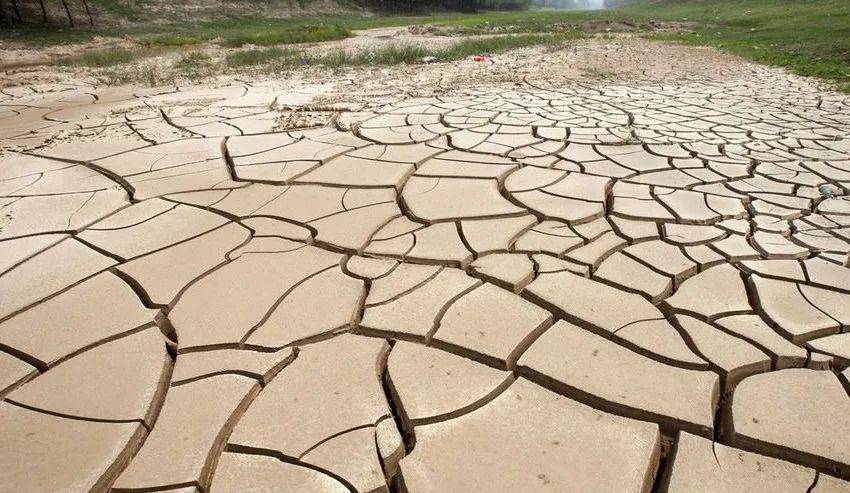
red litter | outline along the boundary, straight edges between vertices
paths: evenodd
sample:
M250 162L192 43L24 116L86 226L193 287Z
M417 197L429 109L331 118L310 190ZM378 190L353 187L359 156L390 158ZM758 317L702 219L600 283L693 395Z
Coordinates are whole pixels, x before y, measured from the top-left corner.
M473 60L476 62L481 62L486 61L487 58L485 56L477 55L473 57Z

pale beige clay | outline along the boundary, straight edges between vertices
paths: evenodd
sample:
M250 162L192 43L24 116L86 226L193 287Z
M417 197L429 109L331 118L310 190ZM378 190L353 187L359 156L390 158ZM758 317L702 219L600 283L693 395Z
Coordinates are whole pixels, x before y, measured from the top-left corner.
M752 65L707 48L678 47L620 35L570 41L570 49L525 48L493 57L491 64L469 60L334 70L308 65L277 74L151 87L105 87L83 69L6 69L0 91L0 493L109 492L582 492L849 492L850 460L850 98L778 69ZM402 41L444 46L457 39L388 27L307 50L351 50ZM25 60L26 52L3 45L11 60ZM180 53L162 53L163 68Z

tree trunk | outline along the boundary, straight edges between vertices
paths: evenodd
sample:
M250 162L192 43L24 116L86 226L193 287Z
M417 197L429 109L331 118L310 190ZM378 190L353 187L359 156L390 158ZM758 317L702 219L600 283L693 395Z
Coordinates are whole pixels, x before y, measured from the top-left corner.
M48 18L46 8L44 1L45 0L39 0L42 16L42 22L46 24L48 22Z
M16 0L11 0L12 9L16 20L21 23L22 19Z
M66 0L61 0L61 2L67 15L69 22L71 27L74 27L74 21Z
M90 22L90 26L94 26L94 23L93 19L87 0L82 0L85 10Z
M0 0L0 25L5 25L9 27L13 26L12 25L12 21L8 15L7 17L5 2L4 0Z

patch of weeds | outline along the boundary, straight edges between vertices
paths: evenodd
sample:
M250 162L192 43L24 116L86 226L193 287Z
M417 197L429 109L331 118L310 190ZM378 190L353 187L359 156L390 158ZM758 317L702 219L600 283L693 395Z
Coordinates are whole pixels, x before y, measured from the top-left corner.
M418 45L396 44L373 50L352 53L340 51L309 61L315 63L330 67L351 66L412 64L431 54L429 50Z
M221 45L227 47L239 47L249 44L261 46L288 44L310 43L343 39L351 36L351 31L337 25L321 25L308 27L282 29L274 27L263 29L256 29L224 34L220 42Z
M527 34L525 35L513 35L466 39L460 41L442 49L434 51L431 55L440 61L450 61L462 59L474 55L485 55L501 53L529 46L544 46L554 48L563 48L569 39L577 37L574 35L546 34Z
M413 64L428 56L433 56L429 50L419 45L405 45L400 44L388 46L382 49L363 53L360 57L361 64L378 65Z
M552 47L562 47L566 41L565 37L558 35L544 34L538 35L497 36L492 37L461 40L447 47L433 50L420 45L408 44L394 44L370 51L353 53L344 51L338 51L321 56L307 58L308 63L330 67L373 65L392 65L417 63L429 57L436 61L453 61L463 59L474 55L503 53L517 48L542 45Z
M101 70L94 73L95 78L102 84L110 86L131 84L129 83L133 82L126 71L106 70Z
M274 73L279 73L293 68L297 66L301 66L308 65L310 62L309 57L304 53L296 50L291 57L283 57L275 60L269 64L264 66L267 72Z
M44 25L40 24L24 24L7 29L5 25L0 30L0 39L23 43L27 46L35 48L40 48L64 44L82 43L89 42L96 36L109 34L101 30L66 28L48 24Z
M593 79L602 80L606 80L612 78L614 74L611 72L594 67L590 67L583 70L583 74L587 77Z
M385 46L375 50L352 52L340 50L318 56L305 55L304 62L311 65L319 65L332 68L351 66L413 64L432 53L426 49L417 45L398 44Z
M303 57L302 51L286 48L272 47L263 49L251 49L233 52L227 55L225 61L226 65L231 68L264 65L272 62L283 63L290 63Z
M96 68L103 67L109 67L129 63L149 54L137 50L117 49L84 52L75 56L61 58L54 61L54 65L69 67L92 67Z
M209 65L213 62L211 58L208 54L201 52L191 52L181 56L173 65L173 68L180 70L191 70L201 68Z
M348 66L359 65L362 58L360 58L355 54L340 50L319 56L307 56L305 60L309 65L320 65L333 68Z
M110 68L100 70L94 73L95 77L102 83L109 85L141 84L153 87L166 84L172 84L175 80L174 73L169 70L163 70L160 63L155 61L148 61L137 65L131 65L118 68Z
M175 82L174 76L172 72L162 70L158 63L147 62L149 63L142 64L137 70L137 79L151 87Z
M164 63L162 59L148 60L138 64L131 64L118 67L107 67L94 72L95 77L102 83L109 85L141 84L153 87L167 84L171 84L180 79L196 81L217 75L221 68L209 55L201 52L189 52L170 64Z
M218 66L207 53L199 52L191 52L181 56L179 59L172 64L172 70L175 78L182 78L192 80L197 80L212 76L216 74Z
M172 25L172 30L159 29L146 35L147 42L155 44L187 45L210 41L216 41L224 47L240 47L248 44L263 46L317 42L342 39L351 36L351 29L344 24L336 22L337 18L302 18L297 17L282 19L258 18L233 18Z

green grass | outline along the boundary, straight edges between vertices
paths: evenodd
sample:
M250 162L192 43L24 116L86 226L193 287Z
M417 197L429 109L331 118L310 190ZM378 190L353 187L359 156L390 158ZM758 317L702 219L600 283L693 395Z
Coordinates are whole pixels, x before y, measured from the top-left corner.
M283 48L273 47L261 49L261 48L237 51L231 53L226 56L225 62L228 67L235 68L260 65L283 60L293 60L303 55L301 51L289 48Z
M135 37L143 44L165 46L180 46L193 45L215 40L221 45L227 47L240 47L248 44L262 46L308 43L343 39L352 35L349 29L333 24L325 24L311 19L309 23L302 23L287 19L256 20L250 19L226 21L214 21L175 26L170 32L162 34L140 34Z
M427 56L431 56L431 51L418 45L394 44L376 50L356 52L336 51L322 56L305 58L306 63L312 65L321 65L329 67L360 66L367 65L384 65L413 64Z
M227 47L239 47L248 44L263 46L290 44L310 43L343 39L348 37L352 34L348 29L335 25L320 25L316 26L307 26L294 29L268 29L233 33L225 36L221 44Z
M349 28L317 18L298 18L294 19L231 19L191 23L143 24L119 28L75 29L36 25L26 25L0 30L0 40L17 41L34 48L40 48L57 45L90 42L95 36L127 38L148 46L190 46L212 41L226 47L240 47L247 44L264 46L318 42L343 39L352 35Z
M160 85L173 83L175 80L175 74L173 71L165 70L159 64L149 61L137 65L103 68L94 72L95 77L104 84L109 85L140 84L144 84L152 87Z
M88 0L91 8L97 13L104 12L118 18L122 18L132 22L145 20L144 1L112 0Z

